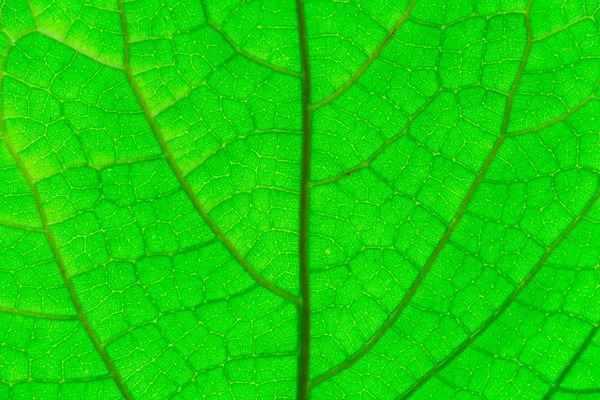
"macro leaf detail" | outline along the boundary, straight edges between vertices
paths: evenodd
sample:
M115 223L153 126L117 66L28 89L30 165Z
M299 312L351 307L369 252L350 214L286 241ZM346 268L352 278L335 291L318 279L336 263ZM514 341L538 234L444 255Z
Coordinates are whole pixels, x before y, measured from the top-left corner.
M347 0L0 0L0 399L594 399L600 397L600 202L600 55L600 0Z

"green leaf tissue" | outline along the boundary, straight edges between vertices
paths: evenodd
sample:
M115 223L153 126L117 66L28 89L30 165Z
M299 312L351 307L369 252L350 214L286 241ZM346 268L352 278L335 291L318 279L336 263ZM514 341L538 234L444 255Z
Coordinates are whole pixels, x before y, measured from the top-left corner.
M45 400L274 400L474 400L479 399L598 400L600 389L600 0L0 0L0 399Z

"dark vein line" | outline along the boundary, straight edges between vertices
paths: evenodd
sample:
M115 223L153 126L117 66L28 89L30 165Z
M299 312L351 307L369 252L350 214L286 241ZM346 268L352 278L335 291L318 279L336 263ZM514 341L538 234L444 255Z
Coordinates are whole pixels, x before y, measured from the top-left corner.
M53 315L40 313L32 311L15 309L12 308L0 307L0 313L4 313L21 316L27 317L31 317L41 319L59 321L78 321L79 317L76 315L71 316L59 315Z
M588 15L575 19L569 22L565 25L563 25L555 29L535 38L534 41L535 42L541 41L547 38L558 34L564 31L568 31L569 28L584 21L589 20L595 23L596 20L593 15Z
M206 17L208 26L212 28L239 54L250 61L265 67L272 70L288 75L301 78L302 74L279 66L258 58L255 56L243 50L217 25L211 20L207 9L204 0L201 2Z
M497 353L494 353L480 346L473 344L472 347L474 350L482 354L491 358L500 358ZM551 382L546 376L539 372L534 370L530 370L535 377L540 380L549 385ZM531 364L527 364L522 362L517 358L512 360L519 368L531 368ZM442 375L437 375L435 379L441 380Z
M213 22L207 17L207 21L208 25L212 28L223 37L223 38L234 50L236 52L248 60L255 63L272 70L280 73L295 77L301 77L302 74L279 66L258 58L247 52L238 47L236 43L217 25Z
M303 127L302 160L300 191L299 235L299 257L300 267L299 274L302 302L299 311L299 347L298 372L298 388L297 399L302 400L309 399L309 393L310 341L310 298L309 259L309 211L310 189L311 146L312 134L312 110L310 106L311 92L311 84L306 21L303 0L296 0L299 39L302 64L302 123Z
M311 382L311 386L315 386L348 368L353 365L371 350L383 336L387 331L397 320L407 306L429 272L458 224L461 220L463 215L472 198L503 142L503 138L500 137L493 148L463 201L455 217L438 243L432 254L407 293L401 302L388 319L371 339L357 352L351 357L343 363L316 378Z
M355 83L370 66L389 43L409 17L416 0L411 0L405 11L379 46L353 75L346 83L336 90L333 94L311 106L313 110L325 105L338 98Z
M521 79L530 54L532 46L531 29L529 18L529 10L531 6L532 0L530 0L525 16L528 35L527 45L516 77L506 103L503 121L499 137L472 184L453 220L446 230L424 267L401 302L388 319L371 339L357 352L347 360L336 367L321 375L310 382L310 386L313 387L343 371L349 368L357 362L375 346L387 331L397 320L407 306L425 278L430 271L437 258L445 246L456 227L463 217L468 206L488 170L496 156L505 139L514 97Z
M29 232L42 233L44 232L42 228L24 225L17 223L6 221L1 221L0 219L0 226L3 226L19 230L27 231ZM4 137L2 140L5 141Z
M535 277L539 270L544 266L551 255L556 248L574 229L591 209L598 199L600 195L600 187L579 215L569 226L548 248L540 260L528 275L512 294L508 297L499 309L472 335L459 347L452 353L441 363L431 370L400 397L400 399L408 399L411 395L428 381L432 377L443 369L458 356L479 337L503 314Z
M110 373L105 375L102 375L90 377L71 378L65 379L59 379L33 378L29 378L17 381L3 382L2 383L12 386L23 384L31 384L32 382L39 383L62 384L76 383L75 384L86 382L96 382L108 379L111 379Z
M118 0L121 21L124 38L124 66L123 70L148 123L158 142L171 169L198 213L232 255L238 262L255 281L273 293L299 306L301 299L274 285L259 274L245 259L237 250L233 244L220 228L209 215L196 196L191 186L185 178L176 162L173 154L167 144L136 81L130 66L130 44L127 23L122 0Z
M204 163L209 159L222 150L225 149L232 144L238 141L241 141L256 135L266 135L275 133L279 133L281 136L289 134L292 135L300 135L303 133L299 131L280 129L274 129L272 130L256 130L247 134L238 136L233 139L223 141L219 147L213 150L209 153L203 156L196 162L191 166L185 169L189 172L184 173L184 176L187 176ZM156 115L160 113L156 113Z
M509 137L520 136L538 132L544 129L552 126L567 119L569 117L574 114L581 109L591 101L598 98L594 94L598 88L600 83L600 79L592 91L592 95L588 97L581 102L576 106L558 117L537 126L529 129L514 132L506 134Z
M132 398L120 375L112 363L104 347L100 342L83 310L80 300L66 271L64 261L59 251L55 240L51 232L47 217L43 207L41 197L30 174L22 160L9 139L4 120L2 98L0 94L0 129L5 139L6 146L22 173L33 195L38 213L40 217L44 231L44 234L57 263L62 280L76 309L78 318L96 350L100 356L124 398L128 400ZM13 46L12 44L7 50L0 72L0 90L3 83L8 55Z
M238 299L244 296L260 287L259 285L255 285L240 291L232 295L222 297L214 298L197 303L191 306L183 306L175 309L159 312L156 318L147 322L130 326L125 330L106 340L105 345L107 346L130 333L141 328L157 324L159 318L170 315L188 312L195 312L202 307L212 304L223 302L230 302L231 300Z
M353 173L361 170L370 166L377 157L387 148L395 142L406 135L409 131L415 119L424 112L427 108L437 97L442 91L440 90L430 97L428 101L423 104L414 114L410 116L404 129L400 132L386 141L363 162L348 169L337 175L317 181L311 181L310 184L313 187L335 182Z
M580 389L562 388L558 388L557 391L560 392L575 394L595 394L600 393L600 388L594 388Z
M570 371L580 358L581 356L588 347L600 328L600 325L596 325L590 332L581 345L577 352L573 356L569 362L565 367L553 385L543 398L543 400L549 400L560 388L560 386L564 380L568 375Z

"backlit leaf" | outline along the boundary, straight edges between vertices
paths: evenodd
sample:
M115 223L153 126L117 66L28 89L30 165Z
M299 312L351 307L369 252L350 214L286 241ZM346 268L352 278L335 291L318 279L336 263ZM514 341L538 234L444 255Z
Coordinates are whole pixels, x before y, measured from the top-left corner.
M4 0L0 6L0 399L596 399L600 397L600 100L600 0Z

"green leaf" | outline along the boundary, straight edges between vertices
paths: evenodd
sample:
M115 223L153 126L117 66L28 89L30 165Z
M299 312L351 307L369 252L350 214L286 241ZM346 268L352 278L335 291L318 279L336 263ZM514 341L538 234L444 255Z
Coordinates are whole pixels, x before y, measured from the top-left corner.
M600 0L335 0L3 0L0 9L0 399L574 399L596 399L600 394L600 147Z

